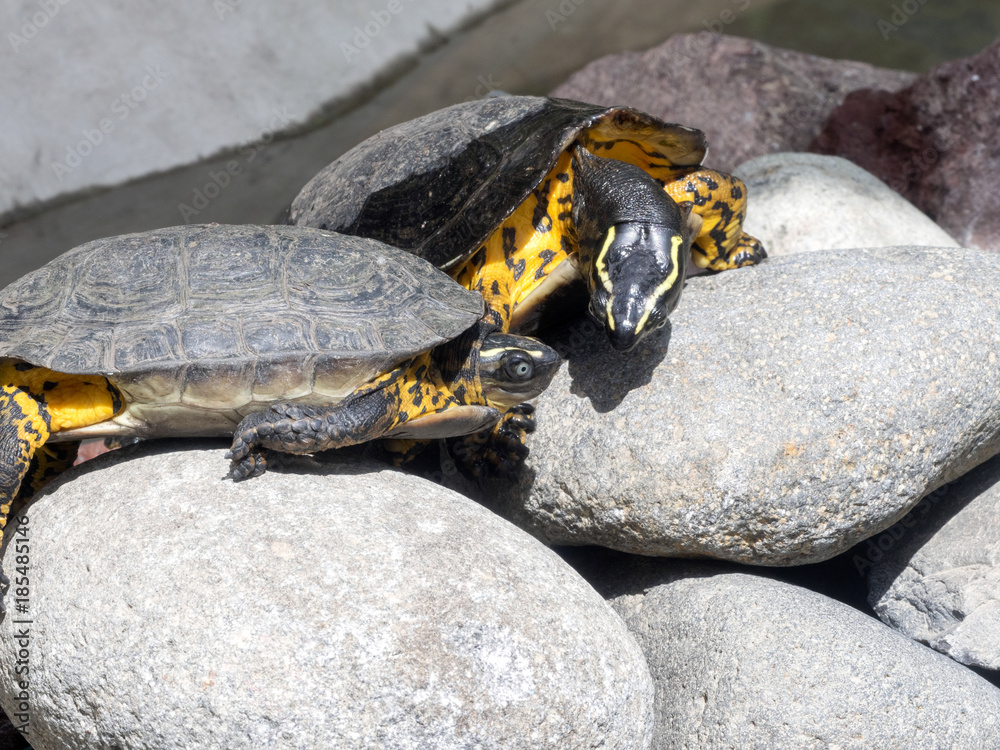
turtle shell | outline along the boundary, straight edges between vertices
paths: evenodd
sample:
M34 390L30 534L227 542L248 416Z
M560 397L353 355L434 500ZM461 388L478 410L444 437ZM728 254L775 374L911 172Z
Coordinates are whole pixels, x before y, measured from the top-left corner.
M374 238L405 249L447 269L467 258L524 200L554 166L560 154L584 131L599 125L605 137L621 137L639 142L670 166L700 165L707 149L702 131L665 122L630 107L604 107L564 99L506 96L458 104L387 129L360 144L320 171L301 191L290 207L288 223Z
M97 240L69 251L0 291L0 357L16 358L66 374L103 374L124 391L133 404L185 404L215 409L254 410L246 404L308 398L332 402L402 361L452 339L473 325L483 313L483 300L419 258L376 241L302 227L200 225L176 227Z

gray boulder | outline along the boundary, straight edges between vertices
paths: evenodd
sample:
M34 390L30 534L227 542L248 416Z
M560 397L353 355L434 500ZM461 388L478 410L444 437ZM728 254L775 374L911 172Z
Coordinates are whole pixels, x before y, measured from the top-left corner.
M752 201L743 229L760 240L771 257L797 252L846 248L916 245L946 247L959 245L948 234L923 213L882 182L861 168L842 158L803 153L785 153L758 157L742 164L733 173L746 182Z
M581 568L598 590L605 594L640 642L656 682L656 724L654 749L793 748L993 748L1000 733L1000 691L968 669L902 636L857 610L810 591L759 576L737 572L733 566L598 555Z
M869 567L870 603L883 621L910 637L927 644L963 663L1000 671L1000 458L993 459L928 498L873 543L864 558L876 560Z
M652 684L640 650L609 605L554 553L471 501L433 484L375 464L289 459L263 477L237 484L225 478L229 467L222 446L172 453L148 446L135 456L111 454L73 471L26 508L31 570L28 612L0 623L0 694L4 708L18 724L14 671L16 619L30 618L30 736L35 750L75 747L168 748L512 748L567 747L646 748L650 742ZM3 560L8 572L16 568L12 547Z
M908 247L805 253L768 260L759 266L690 279L669 325L625 357L611 349L603 332L587 320L572 324L554 343L570 359L537 405L538 430L531 439L527 468L514 483L495 482L487 487L486 500L499 512L550 543L600 545L653 556L705 556L766 565L799 564L827 559L893 524L923 496L1000 451L1000 376L995 345L1000 338L1000 274L992 254L959 248L936 249Z

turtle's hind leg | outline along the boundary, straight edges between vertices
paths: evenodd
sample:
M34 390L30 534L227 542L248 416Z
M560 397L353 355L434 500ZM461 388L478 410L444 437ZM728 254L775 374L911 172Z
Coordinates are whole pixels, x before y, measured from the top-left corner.
M14 385L4 385L0 390L0 534L6 526L12 503L19 494L23 482L29 474L35 454L50 436L50 420L45 404L37 400L24 390ZM7 585L9 581L0 568L0 584ZM0 612L6 611L0 594Z
M73 466L77 458L80 441L47 443L37 449L31 462L28 472L22 481L16 500L27 501L54 478Z

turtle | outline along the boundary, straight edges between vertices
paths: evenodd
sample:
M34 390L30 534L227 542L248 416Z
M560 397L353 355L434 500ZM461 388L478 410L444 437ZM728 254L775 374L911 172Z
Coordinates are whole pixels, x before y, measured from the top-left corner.
M467 434L493 425L504 411L535 397L548 385L562 361L557 352L537 340L504 332L484 315L484 301L426 261L378 241L305 227L190 225L101 239L73 249L0 291L0 528L4 528L13 500L22 499L73 460L76 442L87 437L233 436L231 476L237 481L264 473L267 449L306 454L382 438L424 439Z
M504 330L533 332L552 292L581 277L589 289L591 313L605 326L613 347L629 350L646 334L662 326L678 302L690 256L695 266L716 271L752 265L767 257L761 243L741 230L747 207L747 188L738 178L701 166L708 149L702 130L670 123L629 107L607 107L563 99L522 96L499 96L458 104L390 128L366 140L323 169L302 189L287 211L286 222L375 238L419 255L447 271L466 288L478 290L487 301L495 322Z

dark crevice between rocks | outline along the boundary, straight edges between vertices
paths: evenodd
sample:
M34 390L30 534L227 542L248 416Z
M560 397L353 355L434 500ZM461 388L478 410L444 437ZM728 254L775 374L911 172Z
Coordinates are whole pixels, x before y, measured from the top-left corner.
M656 558L626 553L595 546L558 546L552 548L605 598L626 594L640 594L647 588L683 578L707 576L723 573L741 573L769 578L810 590L845 604L873 618L878 619L867 600L867 583L865 577L859 574L848 552L819 563L778 568L772 567L745 565L706 559Z
M17 731L11 721L2 709L0 709L0 750L32 750L26 739Z

